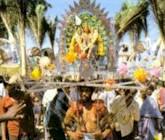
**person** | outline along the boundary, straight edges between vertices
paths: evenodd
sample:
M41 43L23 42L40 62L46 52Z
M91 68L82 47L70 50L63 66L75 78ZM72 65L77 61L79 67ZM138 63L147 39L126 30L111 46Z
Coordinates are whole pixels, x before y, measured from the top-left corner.
M67 111L69 105L69 101L66 95L62 89L57 89L57 94L50 103L47 108L45 118L46 129L49 134L49 138L46 139L61 140L66 140L65 134L63 129L62 127L62 123L64 119L66 111Z
M143 104L142 104L140 112L141 118L139 122L139 135L141 139L142 140L154 140L155 136L155 135L159 133L161 129L160 127L160 123L162 119L162 116L160 112L157 104L153 98L151 96L153 89L154 91L153 85L149 85L147 88L142 91L141 90L143 100Z
M31 57L29 59L31 60L29 60L31 64L32 68L39 64L39 62L41 55L41 50L39 48L35 47L32 48L30 54L31 52Z
M119 50L119 54L118 65L120 65L122 63L127 63L131 54L129 47L125 44L124 43L121 47L120 52Z
M1 115L0 116L0 122L1 122L17 119L22 118L22 114L21 116L19 113L26 105L23 103L19 103L21 104L15 105L9 108L7 112Z
M54 98L57 94L57 89L55 88L53 89L47 89L44 94L42 100L42 104L45 109Z
M116 140L133 140L138 134L138 122L140 119L140 110L138 104L134 99L134 96L137 91L135 90L126 89L122 90L120 89L116 89L118 90L115 90L117 96L116 97L113 101L109 107L109 109L112 119L114 130L113 134L113 138Z
M7 94L6 91L6 87L7 83L2 75L1 77L0 75L0 106L1 108L1 104L3 99L6 95ZM6 133L5 126L5 122L3 122L0 124L1 126L1 138L4 140L5 140L5 136L6 138L5 133Z
M41 104L39 98L40 97L35 97L33 101L33 109L35 120L36 127L39 127L41 118Z
M79 59L82 60L90 59L91 57L92 52L96 45L95 44L99 45L98 46L97 52L99 56L104 56L105 54L105 49L103 44L103 40L99 34L97 29L96 29L92 27L86 22L82 24L81 28L77 28L79 29L74 33L69 46L69 52L76 52L78 56Z
M104 105L105 104L101 101L92 101L91 98L94 88L90 87L79 87L80 93L80 100L77 102L73 102L70 106L66 113L65 120L64 118L64 123L66 131L67 136L68 134L69 139L74 140L89 139L104 140L108 137L111 131L110 128L108 121L107 114L108 116L108 112ZM107 122L105 126L105 123L100 123L102 122Z
M7 121L7 128L10 140L17 140L20 138L27 137L32 138L34 134L34 119L32 107L32 103L28 95L24 95L24 90L23 92L18 84L12 84L7 86L8 96L6 96L2 99L0 113L2 115L4 115L8 109L9 110L12 107L16 105L19 105L19 103L23 102L27 105L26 106L21 112L23 116L22 118L15 120L11 120ZM32 129L29 129L30 128Z
M0 98L4 97L6 94L5 87L7 83L6 84L5 80L3 76L0 76Z
M85 23L82 25L82 29L78 29L73 36L70 44L70 51L72 50L76 50L76 51L78 54L80 59L86 59L88 56L88 58L90 57L91 49L93 46L94 48L94 43L95 43L98 36L98 33L95 29L95 33L94 31L92 32L87 23Z
M161 129L164 139L165 137L165 85L163 81L158 84L160 87L158 94L158 103L160 111L163 117L163 119L161 123Z

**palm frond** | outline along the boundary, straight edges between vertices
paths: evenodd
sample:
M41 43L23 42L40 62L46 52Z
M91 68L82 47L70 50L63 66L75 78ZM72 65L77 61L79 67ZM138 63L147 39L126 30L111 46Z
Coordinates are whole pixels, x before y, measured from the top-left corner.
M52 48L53 48L55 39L56 29L58 19L56 16L56 18L48 23L49 29L48 30L48 34Z
M37 5L35 10L35 14L34 12L31 16L28 17L28 23L29 27L32 32L35 39L36 43L38 47L41 47L44 41L45 36L48 29L48 26L47 21L44 14L45 14L45 6L43 5Z
M146 18L148 14L148 5L149 5L147 1L142 1L136 5L128 5L124 4L124 6L123 6L121 11L116 15L115 24L115 29L116 27L118 37L121 38L128 30L133 28L135 24L137 24L142 25L140 26L146 33L147 31L147 25L146 20L147 22ZM139 23L140 21L140 24Z

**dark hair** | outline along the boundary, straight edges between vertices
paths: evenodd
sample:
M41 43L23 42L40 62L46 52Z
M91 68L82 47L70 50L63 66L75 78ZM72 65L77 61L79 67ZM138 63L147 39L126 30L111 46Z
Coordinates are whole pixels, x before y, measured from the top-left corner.
M58 93L63 92L63 89L61 88L59 88L57 89Z
M47 51L46 51L43 53L45 54L43 55L48 57L49 55Z
M0 75L0 83L3 83L5 87L7 86L7 82L5 81L4 77Z
M0 75L0 83L4 83L5 82L4 77Z
M165 87L165 81L163 81L159 80L157 83L157 85L164 87Z
M128 50L128 46L126 45L121 46L123 47L123 52L127 52Z
M155 87L154 83L150 83L150 85L148 87L149 90L154 91L155 89Z
M62 78L63 80L62 76L56 76L54 79L55 82L62 82Z
M16 84L11 84L7 86L9 96L18 101L23 100L24 96L24 91L22 91L20 85Z
M82 91L88 92L92 94L94 91L94 87L92 87L80 86L79 88L80 92L84 92Z

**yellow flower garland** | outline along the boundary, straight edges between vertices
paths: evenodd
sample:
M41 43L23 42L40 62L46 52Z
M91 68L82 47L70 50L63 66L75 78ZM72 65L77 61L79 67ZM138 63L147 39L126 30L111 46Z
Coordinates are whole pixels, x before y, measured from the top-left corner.
M77 53L76 53L73 51L69 51L65 56L65 61L71 64L75 62L77 59Z
M148 72L144 69L143 68L139 68L135 70L133 74L135 80L138 80L139 82L143 82L142 83L146 81L148 76Z
M42 73L39 67L35 67L31 73L31 75L30 75L32 80L40 80L42 76Z

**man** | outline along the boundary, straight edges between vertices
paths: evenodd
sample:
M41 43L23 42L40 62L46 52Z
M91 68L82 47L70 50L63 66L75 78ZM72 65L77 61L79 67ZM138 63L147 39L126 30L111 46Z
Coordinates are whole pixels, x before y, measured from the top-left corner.
M66 128L66 132L68 136L71 140L91 139L99 140L103 140L107 138L109 136L110 132L110 127L108 121L108 113L106 108L105 107L103 102L101 101L92 101L91 98L94 89L89 87L80 87L80 101L72 103L66 114L64 121L64 124ZM105 125L105 121L107 125Z
M18 115L21 110L25 107L25 104L21 103L17 105L15 105L9 108L7 112L4 114L0 115L0 122L6 121L14 119L18 119L22 117L21 115Z
M158 98L158 105L163 118L161 125L161 129L164 139L165 137L165 82L161 81L159 84L160 89L159 87Z
M140 112L138 104L134 99L134 96L137 91L135 90L127 90L125 89L124 91L120 90L115 92L119 92L109 107L109 110L112 116L112 118L114 126L114 136L115 140L133 140L135 136L138 132L138 128L137 124L140 118Z
M68 108L69 101L66 95L62 89L58 89L57 91L57 95L54 98L50 103L48 106L47 111L46 109L46 114L45 118L46 128L49 133L49 138L55 140L66 140L64 132L62 126L62 122L65 116L65 114Z

